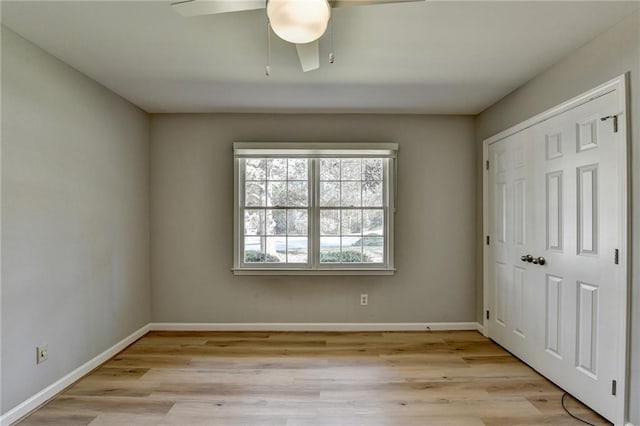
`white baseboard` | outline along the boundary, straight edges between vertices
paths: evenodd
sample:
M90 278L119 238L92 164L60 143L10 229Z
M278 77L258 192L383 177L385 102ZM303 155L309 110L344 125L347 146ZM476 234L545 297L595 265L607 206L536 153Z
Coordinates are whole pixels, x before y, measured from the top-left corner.
M484 336L487 337L486 331L484 325L481 323L476 323L477 327L476 330Z
M7 426L17 421L31 412L55 396L69 386L105 362L144 335L150 330L150 324L147 324L100 354L44 389L12 409L0 417L0 425Z
M624 425L627 426L634 426L632 423L628 422Z
M480 326L477 322L438 322L436 323L150 323L151 330L160 331L346 331L423 331L478 330Z

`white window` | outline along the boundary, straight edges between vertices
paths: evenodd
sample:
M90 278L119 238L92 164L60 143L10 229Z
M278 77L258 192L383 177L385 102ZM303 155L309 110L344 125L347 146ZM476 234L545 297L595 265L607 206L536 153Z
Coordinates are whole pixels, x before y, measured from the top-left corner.
M242 274L393 274L393 231L395 164L397 148L396 144L308 144L234 143L235 176L235 206L234 273Z

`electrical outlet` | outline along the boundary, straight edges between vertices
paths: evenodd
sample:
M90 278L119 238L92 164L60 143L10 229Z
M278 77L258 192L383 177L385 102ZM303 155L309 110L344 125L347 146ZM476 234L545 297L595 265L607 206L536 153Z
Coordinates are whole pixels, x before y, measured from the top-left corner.
M49 345L46 344L36 347L36 363L39 364L47 360L48 358L48 346Z
M368 304L368 294L361 294L360 297L360 305L363 306L367 306Z

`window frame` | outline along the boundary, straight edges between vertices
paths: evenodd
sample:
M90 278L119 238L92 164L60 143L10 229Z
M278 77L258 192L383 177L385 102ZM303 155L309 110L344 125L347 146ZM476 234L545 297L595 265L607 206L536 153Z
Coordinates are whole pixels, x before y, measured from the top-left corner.
M277 143L235 142L233 146L234 154L234 238L233 273L237 275L391 275L395 272L394 261L394 220L396 209L397 185L397 155L398 145L390 143ZM299 208L308 210L307 263L296 264L244 262L244 210L252 208L244 206L245 187L243 158L309 158L308 171L308 206ZM384 263L320 263L320 212L324 209L350 209L341 206L320 207L320 162L321 158L384 158L383 165L383 202L385 238L384 251ZM352 209L362 211L367 207L361 206ZM269 207L257 207L266 211Z

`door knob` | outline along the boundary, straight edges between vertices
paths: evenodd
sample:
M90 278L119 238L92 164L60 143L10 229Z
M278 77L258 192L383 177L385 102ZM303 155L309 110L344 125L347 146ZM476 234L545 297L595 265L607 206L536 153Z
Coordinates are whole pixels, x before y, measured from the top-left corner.
M542 266L543 265L546 263L546 259L545 258L541 256L542 257L538 257L537 262L538 264ZM534 263L536 263L535 261Z
M534 258L532 261L532 263L537 265L538 263L538 259Z
M532 255L528 254L527 256L526 254L526 261L530 263L532 263L534 259Z
M528 256L524 255L522 256L521 257L521 261L525 262L527 261L527 257Z

